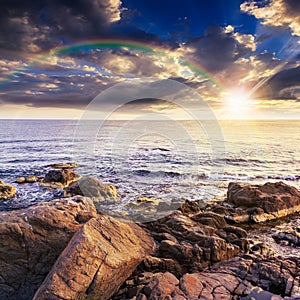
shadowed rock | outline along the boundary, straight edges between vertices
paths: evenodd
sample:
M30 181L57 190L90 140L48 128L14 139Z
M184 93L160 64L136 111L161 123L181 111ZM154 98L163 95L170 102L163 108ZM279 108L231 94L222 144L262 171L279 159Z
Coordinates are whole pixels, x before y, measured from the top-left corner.
M43 183L47 185L51 185L60 187L62 188L69 185L72 182L76 181L81 178L81 176L77 174L72 170L67 169L63 169L61 170L50 170L45 176L43 180Z
M0 299L21 300L31 299L35 291L42 282L61 252L65 247L75 232L87 221L91 218L96 216L96 211L93 203L89 200L82 197L78 197L71 199L63 199L46 202L20 210L8 212L0 212L0 276L1 280L0 287Z

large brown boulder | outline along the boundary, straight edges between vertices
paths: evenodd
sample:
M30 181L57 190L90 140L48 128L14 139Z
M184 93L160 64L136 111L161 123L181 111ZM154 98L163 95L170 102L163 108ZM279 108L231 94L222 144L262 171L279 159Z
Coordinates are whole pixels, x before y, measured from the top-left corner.
M12 198L16 196L16 190L14 186L9 184L4 183L1 179L0 181L0 200L6 200Z
M81 228L83 223L96 216L96 211L93 203L89 200L79 196L72 199L65 199L55 200L38 204L25 209L8 212L0 212L0 299L20 300L25 299L31 299L35 291L40 285L56 260L75 232Z
M96 178L90 177L84 177L78 181L72 183L64 190L65 196L83 195L91 198L95 201L117 201L120 197L115 186L109 184L105 184L100 180Z
M43 183L47 185L51 185L60 187L64 187L67 186L72 182L79 180L82 177L76 173L72 170L68 169L62 169L60 170L50 170L45 176L43 180Z
M122 283L128 278L145 256L153 252L155 245L154 241L145 231L135 224L129 224L123 223L107 216L103 215L86 223L74 236L53 267L45 280L34 296L34 300L57 299L68 299L72 300L81 299L86 299L105 300L110 298L119 288Z
M227 197L227 201L237 207L243 210L245 215L244 217L239 213L241 221L253 221L258 222L281 217L300 211L300 193L296 188L281 182L271 183L269 182L262 185L254 185L239 183L230 183L228 187Z

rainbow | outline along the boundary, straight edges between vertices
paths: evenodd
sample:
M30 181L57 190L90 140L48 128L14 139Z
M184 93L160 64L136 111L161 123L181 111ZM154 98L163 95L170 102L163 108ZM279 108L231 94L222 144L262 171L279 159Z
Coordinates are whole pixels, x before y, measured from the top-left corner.
M62 56L81 51L89 51L95 49L126 49L167 57L173 62L189 68L196 76L199 76L210 83L215 88L222 91L224 89L221 83L209 72L201 65L183 57L175 61L173 57L171 56L170 51L162 47L149 43L141 42L134 40L113 38L115 39L103 39L85 40L72 44L54 48L42 53L35 55L30 59L21 67L16 69L0 80L0 86L4 85L14 78L14 76L20 73L25 72L31 67L36 64L43 63L48 56Z

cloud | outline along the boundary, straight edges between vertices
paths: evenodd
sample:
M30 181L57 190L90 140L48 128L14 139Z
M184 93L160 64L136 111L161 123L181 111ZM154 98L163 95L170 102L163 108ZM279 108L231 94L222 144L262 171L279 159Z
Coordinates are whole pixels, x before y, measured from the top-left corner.
M188 53L203 66L208 70L212 72L217 72L225 69L241 57L255 51L256 47L255 41L253 36L249 34L242 34L235 32L233 26L228 26L224 28L215 25L213 25L208 27L203 37L198 37L190 40L182 46L182 51Z
M267 5L263 6L257 1L243 2L240 7L241 11L245 12L254 16L258 19L262 19L262 23L265 25L270 26L290 28L292 33L295 35L300 36L300 0L271 0Z
M268 89L265 89L271 92L270 98L277 99L300 99L300 94L299 92L300 88L300 84L299 80L300 76L300 67L290 69L279 72L270 79L267 84Z
M71 40L75 38L93 36L105 33L110 24L119 20L122 11L121 4L121 0L75 0L71 1L65 0L53 0L49 1L29 0L18 0L14 1L8 0L1 1L0 22L1 31L0 44L1 48L20 52L25 51L32 53L36 52L56 46L65 41Z

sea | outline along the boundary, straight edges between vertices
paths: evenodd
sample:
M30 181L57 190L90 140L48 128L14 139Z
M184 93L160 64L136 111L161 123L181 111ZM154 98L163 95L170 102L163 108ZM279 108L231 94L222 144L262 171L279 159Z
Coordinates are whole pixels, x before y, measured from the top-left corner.
M39 202L63 197L61 190L42 187L39 183L29 184L19 184L15 182L18 177L33 175L42 177L51 169L49 165L53 163L76 162L81 166L75 171L82 175L97 177L106 183L115 185L121 197L117 204L112 204L111 210L126 213L132 209L132 204L142 197L172 203L180 203L186 200L197 200L204 205L210 201L216 201L225 197L228 183L233 181L258 183L282 181L300 188L300 120L236 120L232 121L198 120L177 121L173 120L15 120L0 120L0 142L1 146L0 169L0 179L16 186L18 192L17 197L0 203L0 211L24 208Z

